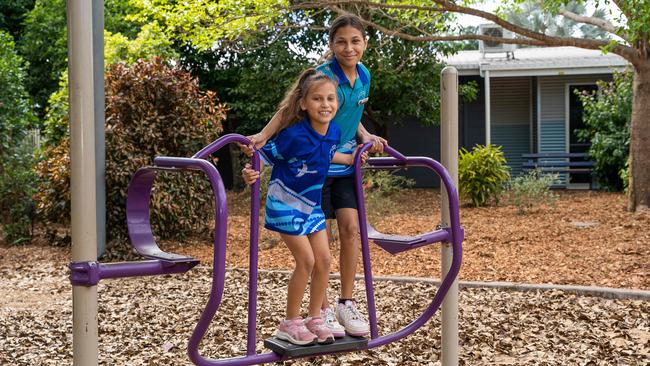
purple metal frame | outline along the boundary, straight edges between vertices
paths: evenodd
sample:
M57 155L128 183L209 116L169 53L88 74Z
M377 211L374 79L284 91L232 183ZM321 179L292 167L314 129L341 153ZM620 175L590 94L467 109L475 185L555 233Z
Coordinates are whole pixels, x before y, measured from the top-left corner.
M168 157L156 157L153 167L146 167L136 171L129 187L127 202L127 223L132 244L136 250L151 260L123 263L77 262L70 264L72 285L96 285L101 279L186 272L199 262L193 258L164 252L155 243L149 220L149 202L151 190L157 170L185 171L198 170L205 172L210 181L215 201L215 221L213 279L209 299L188 343L188 355L192 362L200 366L222 365L241 366L281 361L288 358L272 352L256 354L256 335L259 219L260 202L259 181L253 184L251 202L247 347L246 356L223 359L209 359L200 355L198 347L219 307L224 289L227 229L227 204L225 188L217 169L205 159L218 150L230 143L250 144L249 140L242 135L228 134L213 142L190 158ZM458 195L451 178L442 165L432 159L424 157L406 157L387 145L384 150L392 157L384 158L372 158L368 160L369 168L384 169L405 166L425 166L433 170L440 176L449 198L451 219L450 227L443 230L449 235L440 235L437 239L451 242L453 247L453 257L450 271L443 280L432 302L420 317L399 331L382 337L378 335L366 221L366 215L362 184L360 153L355 157L355 176L368 309L371 332L371 338L366 349L377 347L400 339L410 334L426 323L437 310L460 269L463 233L459 220ZM252 158L253 169L260 170L259 154L255 152ZM359 152L367 151L372 145L366 143ZM314 353L307 357L319 356L326 353Z
M384 146L384 151L392 157L370 158L367 162L369 166L376 169L380 168L392 169L396 167L417 166L427 167L438 174L446 190L448 198L450 215L449 237L440 236L439 240L451 242L453 255L451 266L449 271L443 280L432 302L422 315L400 330L394 333L380 337L378 334L375 302L371 268L365 205L362 184L362 174L360 156L363 152L369 150L372 144L367 143L360 150L355 159L355 183L362 250L362 255L364 266L364 278L366 285L366 292L371 338L368 344L368 348L374 348L397 340L409 335L427 322L439 308L444 298L460 269L462 253L462 242L464 238L464 233L460 224L458 195L452 179L446 170L439 162L427 157L406 157L389 146Z

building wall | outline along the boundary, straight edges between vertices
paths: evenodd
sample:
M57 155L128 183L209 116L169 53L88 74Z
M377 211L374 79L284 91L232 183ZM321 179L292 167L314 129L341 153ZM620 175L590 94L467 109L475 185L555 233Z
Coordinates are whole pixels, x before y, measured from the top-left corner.
M567 152L567 84L595 84L597 80L604 80L609 81L612 79L611 75L586 75L584 76L561 76L539 77L538 82L539 124L538 129L539 135L537 143L539 152Z
M490 121L491 131L491 144L503 146L502 148L513 177L520 174L523 161L521 155L530 152L531 126L531 92L532 82L531 77L502 77L490 79L491 98L491 117Z

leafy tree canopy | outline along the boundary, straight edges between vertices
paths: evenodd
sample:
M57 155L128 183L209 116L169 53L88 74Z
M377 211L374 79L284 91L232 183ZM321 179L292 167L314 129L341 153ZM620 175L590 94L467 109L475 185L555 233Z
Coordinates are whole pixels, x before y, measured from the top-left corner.
M26 91L23 86L23 82L26 76L25 69L25 63L21 57L16 54L15 47L12 36L8 33L0 30L0 85L3 85L0 89L0 165L14 144L26 135L28 127L33 126L34 120L32 112L32 104Z
M24 22L24 29L17 41L20 53L29 64L27 83L27 88L36 103L40 115L44 112L50 94L56 90L61 73L67 66L67 34L66 11L66 0L36 0L33 8L26 16ZM139 32L140 24L127 19L128 14L134 12L133 8L129 5L129 0L104 0L105 29L112 33L120 33L130 38L135 37Z
M0 0L0 29L4 29L16 39L18 38L22 31L23 27L22 23L26 15L34 6L35 0Z
M140 59L148 60L156 56L160 56L165 59L177 59L178 55L172 47L172 42L165 37L155 24L144 25L135 39L132 40L119 33L113 34L105 30L104 39L105 63L106 67L119 62L123 62L130 66ZM68 115L68 74L66 68L59 79L58 88L49 98L44 123L44 142L45 146L59 145L63 138L67 136L69 124Z

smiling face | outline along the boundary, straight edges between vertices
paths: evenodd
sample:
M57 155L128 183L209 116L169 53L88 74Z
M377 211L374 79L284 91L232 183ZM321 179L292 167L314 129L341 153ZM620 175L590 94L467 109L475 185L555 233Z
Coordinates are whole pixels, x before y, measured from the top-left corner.
M338 104L336 88L332 81L322 80L312 85L305 96L301 99L300 104L301 110L306 112L314 129L322 134L326 133L330 122L334 117L338 108Z
M361 59L366 48L367 43L363 34L360 30L352 26L345 26L338 29L332 38L329 45L330 49L335 56L339 64L345 69L353 69Z

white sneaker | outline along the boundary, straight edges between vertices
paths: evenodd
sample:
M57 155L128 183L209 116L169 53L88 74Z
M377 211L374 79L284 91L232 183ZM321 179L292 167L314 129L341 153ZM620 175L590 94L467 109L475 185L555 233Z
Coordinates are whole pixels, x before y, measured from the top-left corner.
M337 321L335 313L333 309L329 308L321 309L320 317L324 320L325 324L332 332L335 338L341 338L345 336L345 328Z
M346 300L345 304L337 303L336 317L347 333L352 336L361 337L367 336L369 332L369 326L368 322L358 310L352 300Z

